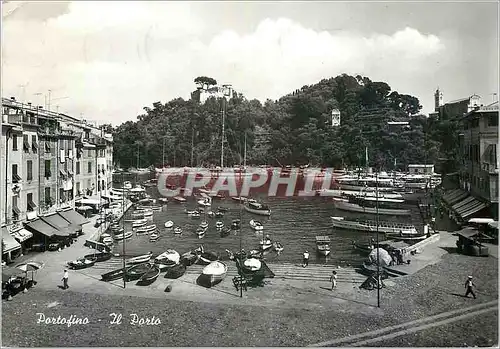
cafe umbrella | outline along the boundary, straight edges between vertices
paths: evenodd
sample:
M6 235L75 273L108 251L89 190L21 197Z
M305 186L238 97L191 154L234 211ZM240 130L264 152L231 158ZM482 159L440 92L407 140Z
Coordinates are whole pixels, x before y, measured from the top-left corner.
M25 272L27 274L30 270L32 274L32 283L34 283L33 280L33 273L38 270L42 268L43 268L44 264L43 262L29 261L24 263L23 263L16 266L16 268L21 270Z

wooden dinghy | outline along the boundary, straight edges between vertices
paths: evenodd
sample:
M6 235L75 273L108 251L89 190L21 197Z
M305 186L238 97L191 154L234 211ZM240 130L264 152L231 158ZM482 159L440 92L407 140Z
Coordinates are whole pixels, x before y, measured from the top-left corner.
M158 266L153 264L149 270L147 271L142 275L137 283L137 285L149 285L153 283L158 277L160 273L160 270Z

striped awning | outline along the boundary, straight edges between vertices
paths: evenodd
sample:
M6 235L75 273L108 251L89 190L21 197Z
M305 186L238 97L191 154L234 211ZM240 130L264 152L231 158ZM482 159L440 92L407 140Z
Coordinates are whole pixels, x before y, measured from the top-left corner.
M460 216L462 220L466 220L470 216L479 211L487 207L487 204L479 200L472 196L468 196L452 206L453 211Z
M84 217L83 216L72 209L68 210L60 211L57 213L59 214L65 219L74 224L82 225L90 222L89 221L89 220Z
M7 253L21 248L21 246L8 231L6 227L2 227L1 230L2 241L4 245L3 246L2 253Z
M453 205L458 202L466 198L469 194L461 189L455 189L451 190L443 196L443 200L450 205Z

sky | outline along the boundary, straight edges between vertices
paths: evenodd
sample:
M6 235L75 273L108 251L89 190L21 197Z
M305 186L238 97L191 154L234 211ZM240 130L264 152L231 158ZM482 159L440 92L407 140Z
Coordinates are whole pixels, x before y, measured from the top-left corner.
M4 1L2 5L2 96L49 107L50 99L50 109L88 120L116 125L136 119L146 106L180 97L187 99L196 87L193 81L197 76L211 76L221 84L230 84L248 99L276 99L297 89L344 73L369 77L373 81L385 81L393 90L419 98L424 115L434 110L433 94L438 86L442 92L445 102L477 94L488 104L497 99L492 93L498 93L498 2L264 2L145 2L98 2L86 1L64 2L24 2Z

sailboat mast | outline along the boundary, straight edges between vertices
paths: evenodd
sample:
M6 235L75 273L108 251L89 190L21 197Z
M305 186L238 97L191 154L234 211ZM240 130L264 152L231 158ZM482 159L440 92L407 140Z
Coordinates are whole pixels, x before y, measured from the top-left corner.
M222 102L222 127L221 146L221 169L223 168L224 154L224 142L225 124L225 97L223 97Z
M244 143L244 168L246 168L246 164L247 148L247 135L245 130Z
M194 126L192 129L191 149L191 167L193 167L194 151Z

